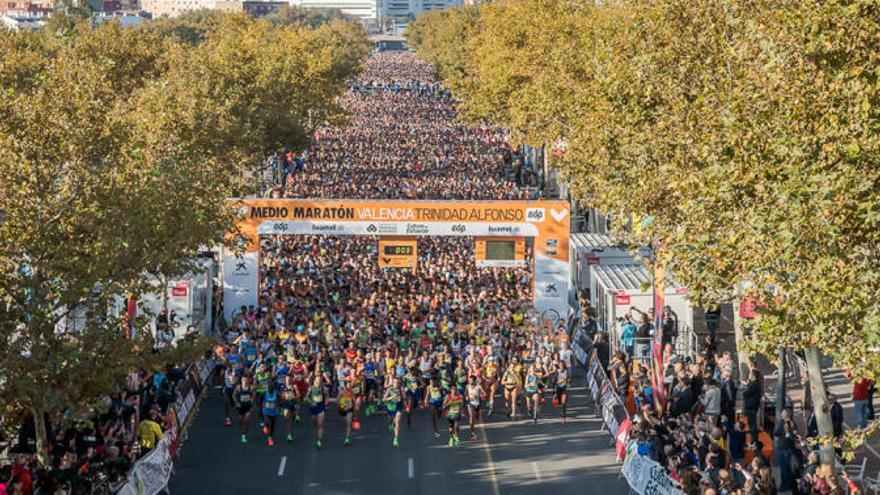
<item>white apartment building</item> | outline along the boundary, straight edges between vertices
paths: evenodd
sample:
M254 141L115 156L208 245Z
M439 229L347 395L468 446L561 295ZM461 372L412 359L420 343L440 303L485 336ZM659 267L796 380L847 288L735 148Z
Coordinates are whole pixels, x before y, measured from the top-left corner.
M216 0L141 0L141 9L151 14L153 18L157 18L165 16L170 17L176 17L188 11L204 9L215 9Z
M291 0L291 4L305 8L314 8L337 9L348 15L364 20L376 20L379 14L378 7L378 0Z

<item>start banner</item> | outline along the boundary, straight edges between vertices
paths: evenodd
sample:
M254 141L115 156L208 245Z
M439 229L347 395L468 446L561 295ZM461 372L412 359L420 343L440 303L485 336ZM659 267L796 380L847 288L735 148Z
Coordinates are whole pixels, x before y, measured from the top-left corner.
M233 199L238 218L233 243L236 247L230 251L224 250L223 272L225 317L230 321L240 306L257 305L259 285L259 236L269 234L324 235L430 236L470 236L482 238L532 238L534 248L534 306L543 318L553 321L566 317L568 308L570 214L568 202L561 201L441 201L256 199Z

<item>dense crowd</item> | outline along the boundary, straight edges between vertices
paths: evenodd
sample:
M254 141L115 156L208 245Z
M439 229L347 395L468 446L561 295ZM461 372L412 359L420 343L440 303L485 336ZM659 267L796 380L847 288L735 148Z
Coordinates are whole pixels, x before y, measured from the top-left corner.
M736 361L730 352L718 352L712 337L707 337L700 352L691 360L674 354L669 343L664 350L666 407L659 408L649 370L639 364L634 367L629 355L623 351L611 352L607 337L594 337L597 353L606 355L608 375L617 393L624 398L631 398L634 406L633 425L630 435L636 442L637 454L648 457L665 467L687 495L731 494L768 495L780 492L807 495L860 493L860 487L849 479L843 469L837 473L820 465L818 453L806 438L816 435L814 419L809 420L806 429L794 420L792 402L785 396L780 421L765 418L759 421L764 415L764 380L756 359L750 359L747 376L737 381ZM843 433L842 408L829 393L836 435ZM742 398L741 415L737 414L737 396Z
M11 447L13 462L0 468L0 494L28 495L32 493L55 494L114 493L126 482L128 474L135 461L153 449L174 422L168 411L176 399L176 384L184 378L184 370L169 366L164 369L146 370L131 373L127 382L117 392L106 398L104 406L87 420L65 418L61 421L46 421L49 441L48 450L49 457L47 466L41 467L34 453L34 422L31 417L23 421L17 438Z
M402 417L409 425L414 414L430 416L435 437L441 437L439 421L447 422L447 444L452 447L462 442L460 427L466 420L471 440L476 437L475 426L495 413L538 423L545 398L552 396L564 422L572 361L563 320L557 325L541 322L531 308L532 278L530 258L519 267L477 267L473 238L419 237L415 269L385 269L378 267L377 236L264 236L260 248L260 306L241 308L225 338L222 352L227 427L238 423L242 442L250 441L250 424L258 420L266 443L274 445L276 428L283 420L285 438L291 442L302 418L310 416L318 449L324 440L325 415L332 406L343 420L339 439L348 446L366 415L386 417L394 446L399 444ZM432 70L408 53L374 53L343 102L352 115L344 126L320 128L306 154L283 156L283 195L301 198L444 199L519 199L528 195L503 173L510 156L505 131L459 122L450 94L432 79Z
M284 196L299 198L400 199L525 199L530 193L507 178L511 156L507 132L493 127L469 125L458 118L454 102L447 91L431 80L430 69L408 53L384 52L369 57L360 79L354 83L342 102L350 114L346 125L321 127L317 132L312 146L300 156L289 154L283 157Z

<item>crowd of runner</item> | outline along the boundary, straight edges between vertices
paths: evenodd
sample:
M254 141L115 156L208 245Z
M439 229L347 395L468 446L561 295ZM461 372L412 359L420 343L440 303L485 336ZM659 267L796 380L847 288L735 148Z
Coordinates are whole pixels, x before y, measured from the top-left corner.
M454 103L448 92L432 80L430 69L407 53L383 52L368 59L360 79L354 83L342 102L350 113L347 125L322 127L316 133L311 147L299 157L290 153L283 157L283 196L297 198L400 199L454 199L465 200L488 199L526 199L530 193L507 178L511 157L507 133L499 128L470 125L458 119Z
M539 422L545 399L552 398L564 422L572 361L564 327L542 324L531 309L532 274L529 259L520 267L478 267L474 259L474 238L419 237L416 270L378 268L377 236L264 236L260 248L260 305L240 309L218 350L223 363L222 375L226 400L226 426L238 426L241 443L257 435L271 446L277 438L292 441L295 435L310 435L319 449L323 445L325 414L340 414L342 426L337 439L348 446L366 416L386 417L392 445L399 446L402 421L411 426L414 414L429 418L436 438L446 429L448 446L457 446L464 436L475 438L478 423L494 415ZM506 178L504 165L511 159L505 131L458 122L451 95L432 79L432 70L409 53L374 53L343 101L352 117L345 126L320 128L306 154L283 156L283 196L300 198L521 199L530 194ZM299 422L310 422L314 428L304 433Z

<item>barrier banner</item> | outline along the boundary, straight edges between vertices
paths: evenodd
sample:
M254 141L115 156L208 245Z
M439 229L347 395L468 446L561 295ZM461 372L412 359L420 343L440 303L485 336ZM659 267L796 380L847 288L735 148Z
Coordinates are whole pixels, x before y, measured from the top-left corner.
M671 477L663 466L646 457L638 455L635 441L630 443L626 452L626 456L621 473L627 481L632 492L642 495L682 495L678 482Z
M166 487L170 478L172 470L172 456L170 450L173 439L174 432L168 431L164 436L150 452L136 463L128 478L128 482L118 493L122 495L156 495Z
M620 424L617 431L616 440L616 444L617 460L620 461L625 459L627 446L629 443L629 437L631 425L630 417L626 417Z
M573 340L572 345L572 349L575 356L578 361L583 365L585 365L587 360L587 355L585 351L581 347L577 340Z

